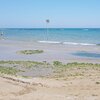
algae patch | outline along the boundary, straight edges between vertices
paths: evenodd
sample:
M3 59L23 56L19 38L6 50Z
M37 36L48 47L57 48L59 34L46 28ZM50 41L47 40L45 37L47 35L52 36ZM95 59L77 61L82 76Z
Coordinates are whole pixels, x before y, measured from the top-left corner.
M29 55L34 54L39 54L45 52L42 50L22 50L17 52L19 54Z

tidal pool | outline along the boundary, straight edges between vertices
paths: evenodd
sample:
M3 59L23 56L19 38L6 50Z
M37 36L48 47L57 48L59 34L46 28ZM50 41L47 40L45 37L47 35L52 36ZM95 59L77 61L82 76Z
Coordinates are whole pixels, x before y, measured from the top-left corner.
M94 53L82 51L80 52L72 53L72 55L84 57L85 57L98 58L100 58L100 53Z

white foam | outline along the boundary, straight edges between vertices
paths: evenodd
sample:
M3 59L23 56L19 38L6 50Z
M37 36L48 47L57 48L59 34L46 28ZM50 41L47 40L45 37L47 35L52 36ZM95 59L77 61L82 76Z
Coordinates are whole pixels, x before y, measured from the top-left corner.
M63 42L63 44L75 45L88 45L86 46L91 45L97 45L95 44L84 43L80 43L70 42Z
M54 41L38 41L39 43L43 43L54 44L58 44L71 45L82 45L86 46L93 45L97 45L95 44L86 43L82 43L70 42L66 42Z
M78 45L78 43L70 42L63 42L63 44L68 44L71 45L69 44L74 45Z
M84 43L80 43L80 45L95 45L97 44L92 44Z
M56 44L60 44L62 42L54 41L37 41L41 43L45 43Z

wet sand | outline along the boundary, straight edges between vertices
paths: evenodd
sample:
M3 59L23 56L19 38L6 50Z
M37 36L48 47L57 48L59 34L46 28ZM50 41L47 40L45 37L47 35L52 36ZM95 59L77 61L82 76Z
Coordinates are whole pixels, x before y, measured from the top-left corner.
M56 44L49 44L33 42L28 42L16 41L0 40L0 60L22 60L41 61L39 62L45 61L50 62L55 61L59 61L67 63L68 62L85 62L96 63L100 63L100 58L92 57L83 57L75 55L72 55L79 52L87 52L100 54L100 46L91 45L89 46L83 45L85 46L77 45L72 45ZM36 50L36 49L40 50L44 50L44 53L31 55L24 55L18 54L15 52L22 50Z

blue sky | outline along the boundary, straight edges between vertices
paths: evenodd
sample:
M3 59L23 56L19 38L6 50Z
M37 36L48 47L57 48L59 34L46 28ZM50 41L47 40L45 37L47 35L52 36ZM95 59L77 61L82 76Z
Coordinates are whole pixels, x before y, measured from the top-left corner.
M100 0L0 0L0 27L2 28L17 27L22 28L20 27L33 28L44 28L46 25L45 21L46 19L50 19L49 27L53 27L54 28L59 27L64 28L75 27L95 27L100 28Z

